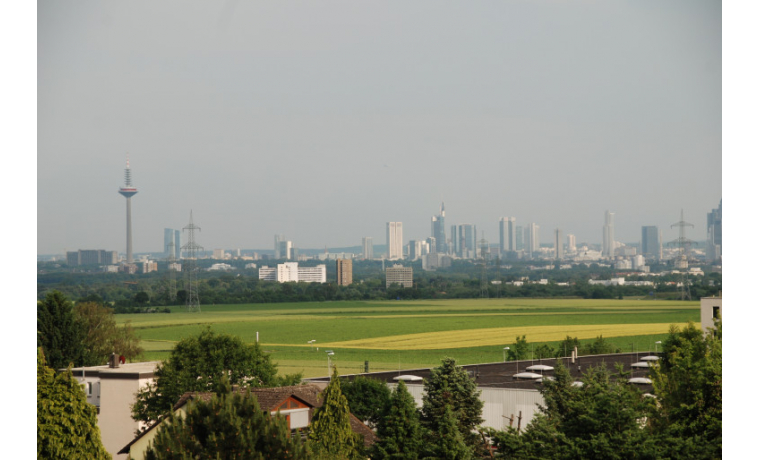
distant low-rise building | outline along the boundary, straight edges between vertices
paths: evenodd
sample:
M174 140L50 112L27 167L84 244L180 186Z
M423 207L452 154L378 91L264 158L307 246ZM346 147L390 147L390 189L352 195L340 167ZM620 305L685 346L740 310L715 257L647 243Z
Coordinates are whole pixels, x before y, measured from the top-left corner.
M386 269L386 288L390 287L393 284L397 284L407 288L413 287L413 271L412 267L405 267L395 263L393 266Z
M118 254L116 251L94 250L79 250L77 251L71 251L66 253L67 264L70 266L91 265L112 265L118 263Z
M157 271L157 263L154 261L147 260L149 261L146 261L142 262L142 273L148 273L152 272Z

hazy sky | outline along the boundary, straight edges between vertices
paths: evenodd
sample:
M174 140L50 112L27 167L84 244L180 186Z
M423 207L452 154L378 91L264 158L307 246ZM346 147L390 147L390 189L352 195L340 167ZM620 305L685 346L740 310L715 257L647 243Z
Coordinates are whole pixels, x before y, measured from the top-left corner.
M359 245L364 235L384 244L386 221L403 221L405 240L430 237L430 218L445 200L448 225L473 222L493 242L498 242L498 218L513 215L520 226L535 221L541 228L541 241L550 242L554 227L575 234L578 242L601 243L605 209L616 213L616 240L638 242L642 225L660 225L666 241L676 239L680 209L695 227L686 235L698 241L706 237L706 215L721 198L721 3L717 1L381 1L247 1L38 2L38 63L37 252L47 254L86 248L125 251L125 200L118 193L128 152L138 193L132 200L134 252L163 251L163 228L186 226L191 208L200 231L196 241L206 248L272 248L274 233L282 233L300 248Z

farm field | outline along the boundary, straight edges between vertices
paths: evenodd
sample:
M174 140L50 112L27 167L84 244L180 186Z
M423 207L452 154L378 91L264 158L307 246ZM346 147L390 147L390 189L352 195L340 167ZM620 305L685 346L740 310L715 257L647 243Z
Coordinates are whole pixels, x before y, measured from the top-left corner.
M554 346L568 335L579 338L582 342L601 336L623 351L653 350L655 341L664 339L671 324L682 325L689 321L699 321L699 303L655 300L528 299L510 298L506 299L476 299L364 302L330 302L201 306L201 313L186 313L182 307L172 307L172 313L117 315L117 322L130 321L140 337L148 359L164 359L180 338L197 334L202 328L210 327L215 331L237 335L247 342L255 342L257 331L262 346L272 357L283 373L303 372L305 376L321 376L327 373L326 348L335 352L332 358L341 373L362 372L367 361L370 371L436 366L447 355L463 364L501 361L504 348L523 335L534 347L544 343Z

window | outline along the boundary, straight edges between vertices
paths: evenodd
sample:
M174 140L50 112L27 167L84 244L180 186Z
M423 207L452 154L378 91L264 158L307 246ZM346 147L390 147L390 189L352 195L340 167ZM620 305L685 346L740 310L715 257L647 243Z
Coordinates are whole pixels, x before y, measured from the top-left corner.
M719 317L720 313L720 307L718 306L713 306L712 309L713 309L712 314L713 321Z

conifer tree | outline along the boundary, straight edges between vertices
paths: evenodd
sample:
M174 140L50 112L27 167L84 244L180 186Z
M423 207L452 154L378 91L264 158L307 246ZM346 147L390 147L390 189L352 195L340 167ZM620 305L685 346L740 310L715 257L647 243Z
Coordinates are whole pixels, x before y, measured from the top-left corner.
M300 439L290 437L285 418L277 416L272 416L261 409L256 399L250 392L243 393L229 393L213 396L210 401L192 401L188 403L185 416L174 414L157 429L157 433L146 453L146 459L228 458L263 459L283 460L308 458L306 449L300 444ZM222 383L220 387L229 386Z
M419 459L422 448L422 427L419 420L419 414L412 396L403 381L399 381L398 385L391 395L388 411L380 420L377 432L379 439L373 446L372 458L377 459L413 460Z
M38 348L37 363L37 458L95 459L112 459L103 446L100 436L95 407L87 402L84 392L80 385L72 376L70 371L58 374L52 369L46 366L45 356L41 348Z
M471 448L467 446L463 437L457 425L457 421L452 406L447 404L444 407L442 416L438 425L438 430L433 435L433 451L436 459L447 460L469 460L473 458L473 453Z
M422 416L421 420L424 426L434 433L440 432L442 422L446 406L450 406L460 432L467 445L473 448L482 448L482 440L474 431L483 420L481 416L483 404L479 397L480 393L473 378L461 367L456 366L456 361L451 358L444 358L440 366L431 370L431 375L424 383L425 394L423 398Z
M323 405L316 409L311 421L309 437L309 443L312 451L317 458L332 459L353 459L360 458L360 452L363 447L358 435L352 431L350 420L350 410L346 399L341 391L337 368L334 367L332 379L322 394Z
M73 305L60 291L48 292L44 300L37 301L37 346L42 348L45 355L47 364L54 369L66 368L70 363L76 366L91 364L86 361L87 357L84 343L86 332L83 324L78 321L73 312Z

